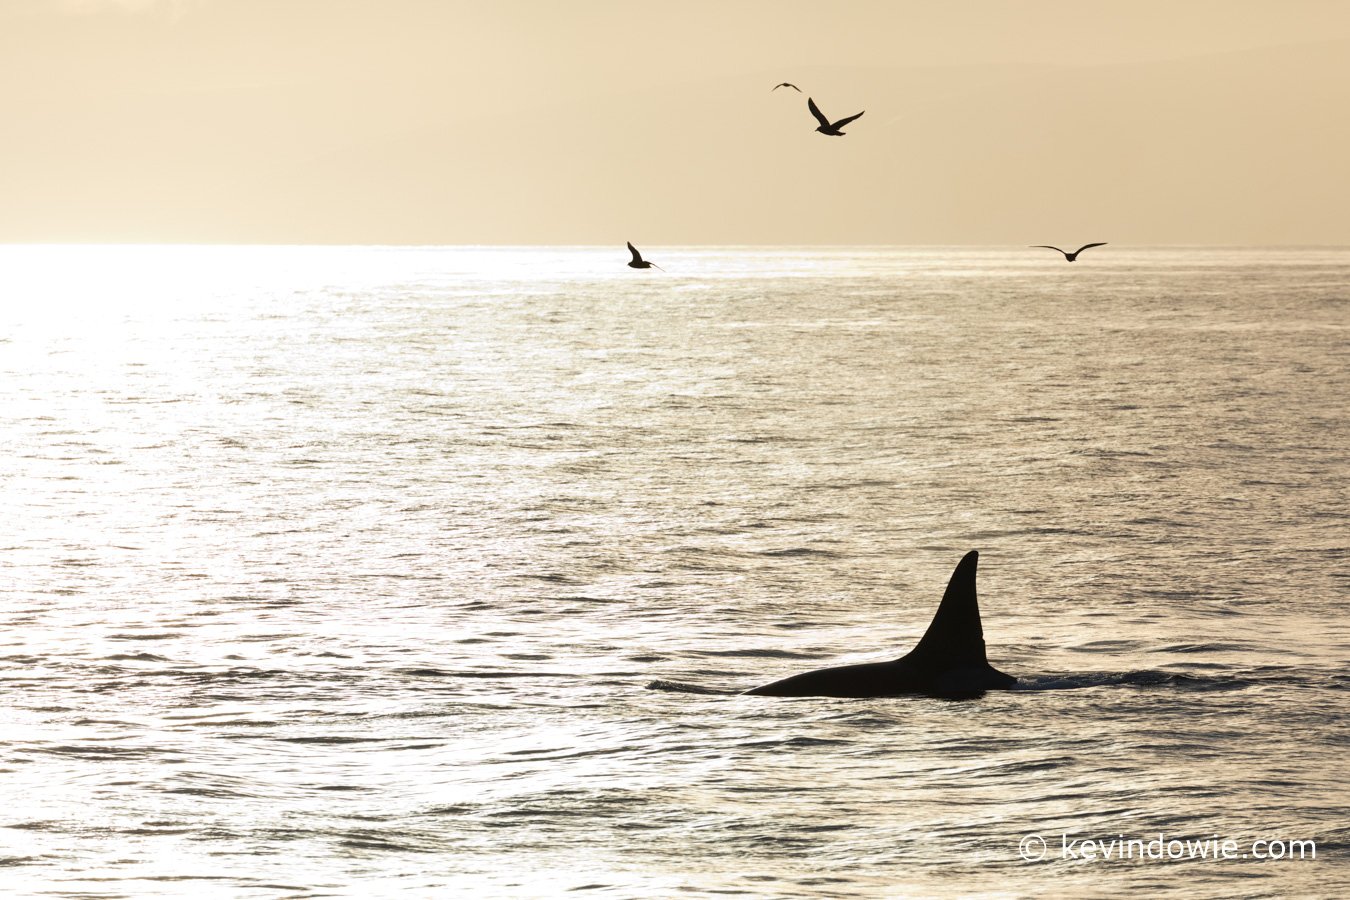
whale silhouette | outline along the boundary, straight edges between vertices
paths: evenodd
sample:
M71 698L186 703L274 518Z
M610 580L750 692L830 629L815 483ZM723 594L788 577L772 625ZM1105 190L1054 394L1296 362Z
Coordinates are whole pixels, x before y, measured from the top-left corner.
M906 655L893 661L826 668L799 674L742 692L751 695L790 697L818 696L856 698L920 694L950 697L977 696L988 690L1009 689L1018 679L994 669L987 661L976 594L977 551L969 551L956 566L933 620L917 646Z

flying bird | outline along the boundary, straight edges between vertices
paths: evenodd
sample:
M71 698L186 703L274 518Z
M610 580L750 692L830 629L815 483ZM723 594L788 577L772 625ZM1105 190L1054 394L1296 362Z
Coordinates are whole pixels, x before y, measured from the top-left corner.
M771 92L783 87L788 87L794 89L800 93L801 89L794 84L786 82L784 82L777 85L771 89Z
M1076 250L1072 252L1065 251L1060 248L1049 245L1030 245L1035 248L1039 248L1054 249L1063 254L1068 262L1074 262L1079 254L1084 250L1092 247L1103 246L1108 242L1097 242L1083 245Z
M643 269L654 267L662 271L661 267L643 259L639 251L633 246L631 242L627 242L627 247L632 255L632 259L627 265L632 268Z
M812 99L808 97L808 106L810 111L820 124L816 131L831 136L843 136L844 132L838 129L862 116L863 112L831 123L821 112Z

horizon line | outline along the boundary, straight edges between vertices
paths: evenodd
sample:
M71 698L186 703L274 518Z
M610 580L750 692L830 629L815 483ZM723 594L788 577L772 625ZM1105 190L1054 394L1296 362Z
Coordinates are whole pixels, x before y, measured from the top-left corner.
M412 243L288 242L121 241L0 241L2 248L129 248L138 247L227 248L293 248L440 249L584 249L623 246L623 241L591 243L450 243L416 242ZM668 243L644 241L645 246L688 249L769 248L840 249L959 247L964 248L1025 248L1031 245L1008 243L909 242L905 243L762 243L740 242L716 243ZM1350 249L1350 243L1312 243L1290 242L1255 243L1214 243L1192 242L1160 243L1132 243L1114 240L1110 243L1117 248L1150 249L1154 248L1267 249Z

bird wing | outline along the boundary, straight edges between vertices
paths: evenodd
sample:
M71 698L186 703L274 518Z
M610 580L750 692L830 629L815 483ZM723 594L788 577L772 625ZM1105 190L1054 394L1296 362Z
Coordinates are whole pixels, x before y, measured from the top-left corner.
M1083 250L1093 247L1106 245L1105 244L1109 242L1097 242L1086 244L1074 251L1075 255Z
M800 93L801 93L801 89L794 84L790 83L783 83L781 86L789 87Z
M627 242L627 247L630 251L633 257L632 262L641 262L642 258L638 250L633 246L631 242Z
M824 116L814 102L812 98L808 97L808 108L821 125L828 128L831 124L828 119Z
M865 111L850 117L845 118L831 124L832 129L836 130L861 117Z
M1068 255L1065 251L1060 248L1050 245L1030 245L1031 247L1036 248L1054 249L1063 254Z

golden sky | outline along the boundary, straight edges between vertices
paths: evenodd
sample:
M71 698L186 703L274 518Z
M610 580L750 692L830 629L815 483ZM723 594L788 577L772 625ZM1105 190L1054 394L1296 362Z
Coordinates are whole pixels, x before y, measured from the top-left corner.
M1025 0L617 2L602 0L0 0L0 242L461 243L639 244L1074 244L1094 240L1141 244L1350 244L1350 5L1340 0L1148 0L1119 4ZM769 88L782 80L797 82L834 119L867 110L842 139L816 134L803 94Z

